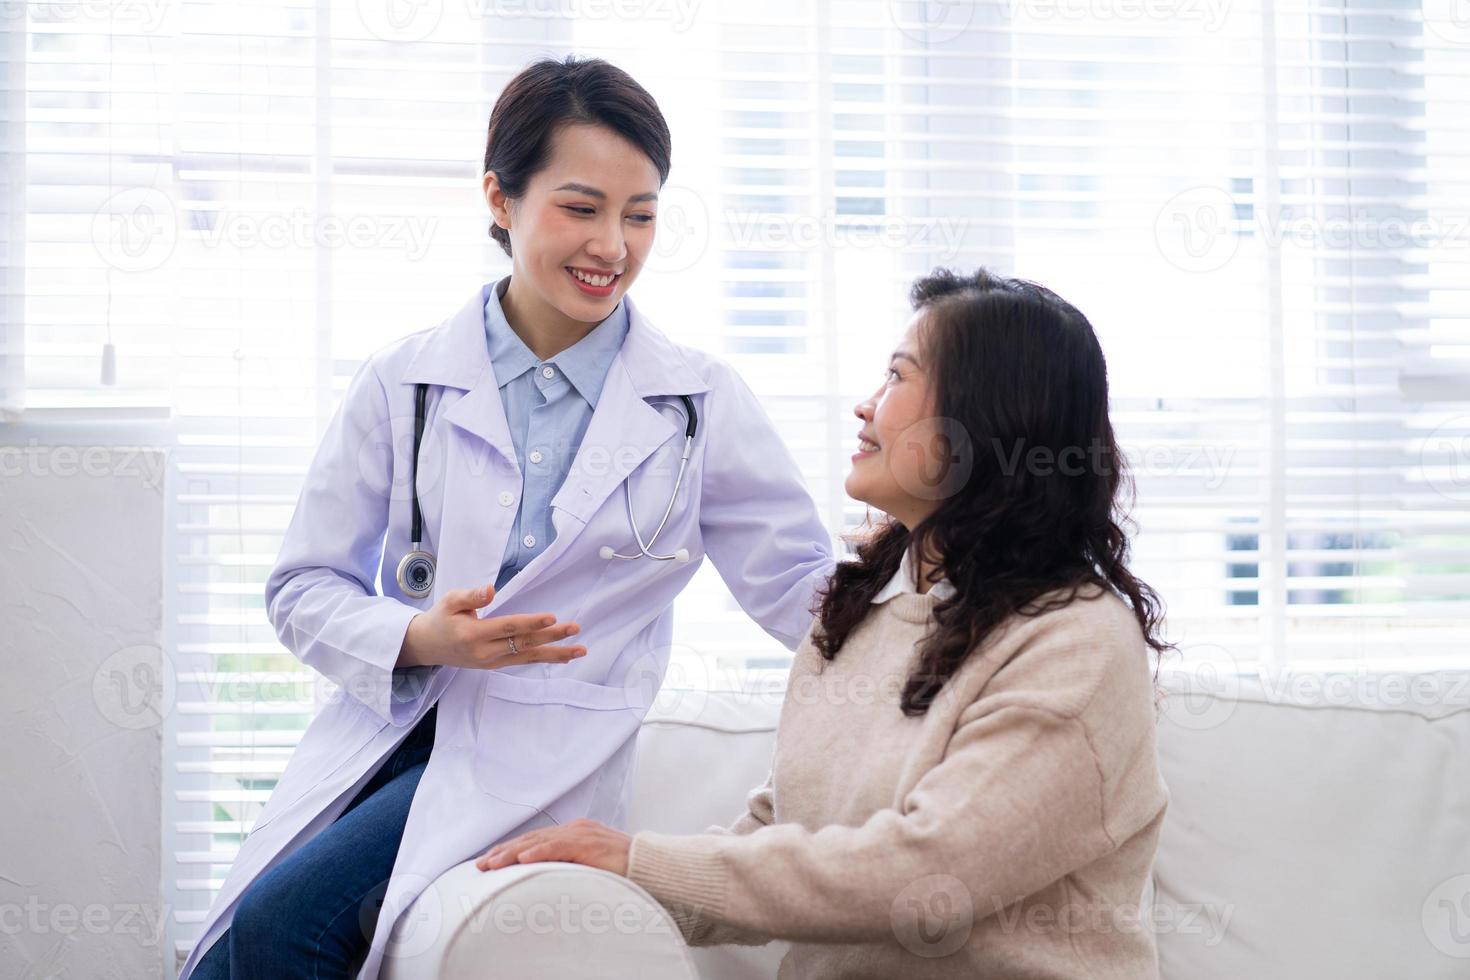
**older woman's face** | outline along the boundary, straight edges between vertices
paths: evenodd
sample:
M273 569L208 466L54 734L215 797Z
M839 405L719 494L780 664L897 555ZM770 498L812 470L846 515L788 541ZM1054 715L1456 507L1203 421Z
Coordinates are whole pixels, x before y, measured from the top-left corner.
M924 319L921 311L910 320L884 371L883 383L853 410L862 423L845 488L850 497L871 505L911 528L938 506L949 453L945 426L934 416L934 400L919 341Z

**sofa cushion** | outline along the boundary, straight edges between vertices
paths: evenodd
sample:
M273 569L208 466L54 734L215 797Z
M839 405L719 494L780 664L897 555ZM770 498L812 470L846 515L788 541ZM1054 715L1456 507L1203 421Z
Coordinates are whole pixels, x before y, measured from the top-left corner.
M1159 725L1160 765L1172 796L1155 865L1151 910L1164 980L1298 980L1302 978L1455 980L1470 975L1470 694L1470 672L1390 675L1275 675L1173 671L1160 674L1166 697ZM782 692L751 694L665 688L642 727L630 827L691 834L732 822L769 770ZM704 980L771 977L786 944L755 949L694 950Z

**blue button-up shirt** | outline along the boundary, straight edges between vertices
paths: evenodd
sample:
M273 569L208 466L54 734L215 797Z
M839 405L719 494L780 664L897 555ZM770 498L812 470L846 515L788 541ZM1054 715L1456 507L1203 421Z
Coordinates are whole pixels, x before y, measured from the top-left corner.
M497 590L550 544L555 535L549 504L565 479L600 396L610 363L624 342L628 329L626 304L620 301L612 313L577 343L542 362L509 326L499 301L510 280L506 276L490 292L483 311L488 349L523 479L516 516L496 582ZM515 502L506 490L496 502L503 505Z

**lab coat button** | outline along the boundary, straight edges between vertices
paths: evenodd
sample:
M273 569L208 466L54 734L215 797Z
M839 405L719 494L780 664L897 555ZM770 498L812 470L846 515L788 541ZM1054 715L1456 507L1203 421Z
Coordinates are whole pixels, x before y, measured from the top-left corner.
M513 493L509 491L502 491L498 497L500 504L507 506L511 505L514 501L515 498Z

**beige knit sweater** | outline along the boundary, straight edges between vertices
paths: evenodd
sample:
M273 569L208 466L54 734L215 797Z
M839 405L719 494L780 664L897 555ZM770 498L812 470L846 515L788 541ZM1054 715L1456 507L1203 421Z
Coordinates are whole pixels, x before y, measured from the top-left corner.
M1156 762L1153 686L1141 632L1123 600L1094 588L1058 611L1010 619L948 682L925 716L906 717L897 706L920 639L933 624L934 594L904 593L876 606L831 663L822 659L806 637L796 654L780 718L771 777L748 796L748 810L729 827L686 836L641 832L634 836L627 875L668 907L690 944L793 942L780 967L780 978L1028 978L1157 978L1157 955L1146 909L1138 915L1169 797Z

